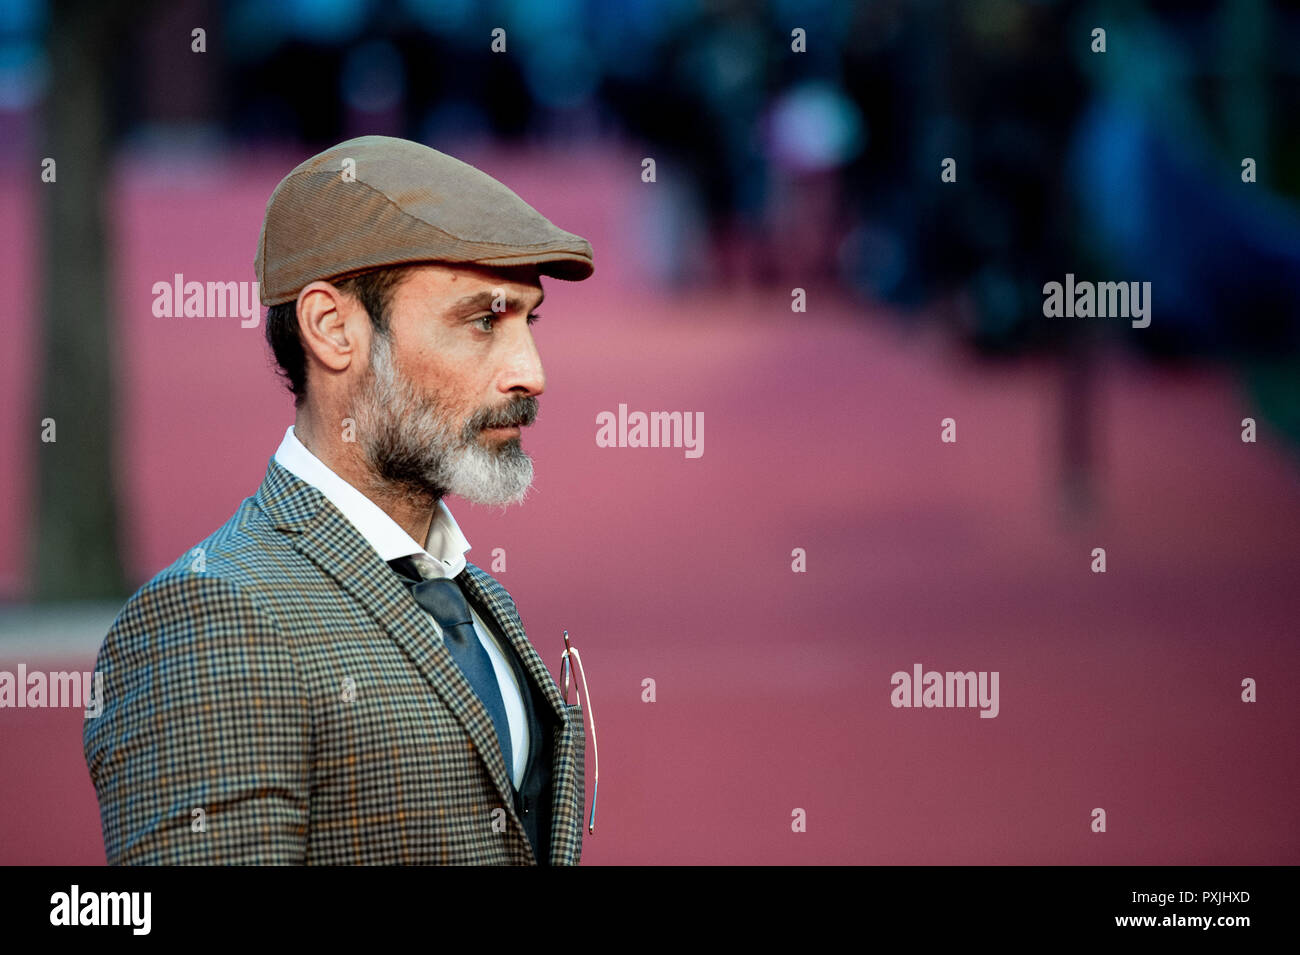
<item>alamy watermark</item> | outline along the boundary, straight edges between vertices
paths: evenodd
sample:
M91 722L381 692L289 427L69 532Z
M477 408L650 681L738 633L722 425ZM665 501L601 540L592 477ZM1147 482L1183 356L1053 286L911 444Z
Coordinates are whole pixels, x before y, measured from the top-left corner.
M703 412L628 411L626 404L619 403L618 412L602 411L596 415L596 443L598 447L654 447L684 448L686 458L700 458L703 453Z
M134 935L148 935L151 930L151 891L93 892L82 892L78 884L73 884L68 892L56 892L51 897L50 924L56 926L130 926Z
M1073 273L1067 273L1064 283L1052 281L1043 285L1043 314L1047 317L1106 317L1132 318L1132 328L1147 328L1151 323L1151 282L1076 282Z
M154 317L216 318L241 317L240 327L257 327L261 320L258 282L212 282L186 281L182 273L175 273L171 282L159 281L152 285L153 303L152 310Z
M946 671L924 671L921 663L914 663L911 675L905 671L897 671L891 675L891 704L896 708L923 707L927 708L980 707L980 718L996 718L999 713L999 671Z
M97 717L102 714L103 694L103 675L99 672L59 671L47 672L38 670L28 671L26 664L19 663L16 672L0 669L0 708L83 708L87 717Z

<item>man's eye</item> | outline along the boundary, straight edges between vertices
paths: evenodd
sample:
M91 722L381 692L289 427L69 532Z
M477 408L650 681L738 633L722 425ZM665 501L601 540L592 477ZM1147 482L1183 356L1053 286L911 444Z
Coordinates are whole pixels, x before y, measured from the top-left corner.
M491 313L482 316L473 320L475 324L484 322L488 322L488 327L481 328L484 332L491 332L493 329L493 324L496 319L500 317L495 313ZM529 326L536 324L541 318L540 314L532 313L527 318L527 322Z

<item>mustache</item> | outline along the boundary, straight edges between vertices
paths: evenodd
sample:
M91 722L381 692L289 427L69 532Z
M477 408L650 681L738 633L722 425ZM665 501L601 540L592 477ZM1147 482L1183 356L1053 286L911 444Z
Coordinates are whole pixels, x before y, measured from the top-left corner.
M476 415L471 419L469 430L476 432L487 428L506 427L526 427L533 424L538 414L538 400L531 396L524 396L512 402L502 409L489 409Z

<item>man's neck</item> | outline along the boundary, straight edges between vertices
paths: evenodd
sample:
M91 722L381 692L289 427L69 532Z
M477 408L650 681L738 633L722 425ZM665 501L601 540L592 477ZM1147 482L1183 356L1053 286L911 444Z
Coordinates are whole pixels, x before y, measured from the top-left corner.
M295 421L294 434L303 446L338 476L369 498L422 547L427 539L433 517L439 498L426 491L395 486L378 478L367 465L360 447L357 443L326 439L313 424L309 417L299 414Z

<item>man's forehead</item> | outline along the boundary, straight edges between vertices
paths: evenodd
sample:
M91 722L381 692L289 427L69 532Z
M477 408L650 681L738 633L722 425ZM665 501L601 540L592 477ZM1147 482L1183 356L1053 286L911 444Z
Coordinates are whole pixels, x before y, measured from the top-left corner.
M420 293L435 296L449 308L472 307L489 307L503 296L508 309L537 307L545 296L537 268L532 266L496 269L477 267L465 267L440 263L430 263L412 269L410 284Z
M520 295L499 286L467 294L451 300L447 304L450 309L472 308L470 309L490 308L499 301L504 301L506 310L514 310L539 307L544 298L544 294L539 287L535 294Z

